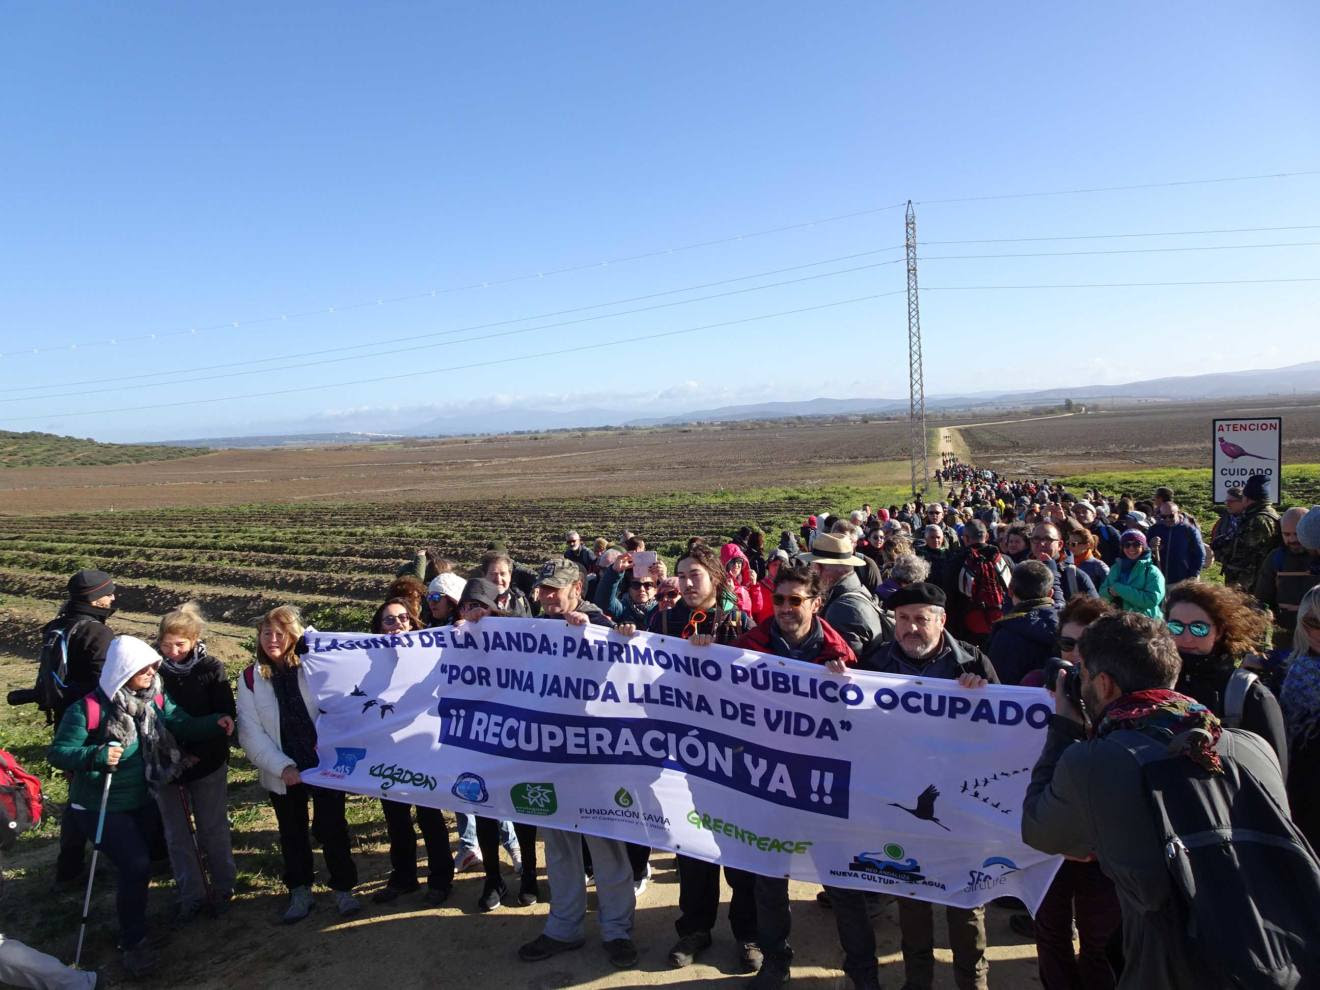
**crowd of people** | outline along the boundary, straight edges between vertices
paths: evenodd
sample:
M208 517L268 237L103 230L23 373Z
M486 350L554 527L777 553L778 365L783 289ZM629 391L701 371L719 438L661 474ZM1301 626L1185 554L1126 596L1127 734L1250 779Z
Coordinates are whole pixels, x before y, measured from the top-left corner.
M1028 792L1022 835L1033 846L1068 857L1036 915L1014 917L1014 928L1035 939L1042 985L1054 989L1207 985L1166 908L1174 894L1151 822L1130 823L1142 782L1139 765L1119 766L1124 732L1191 725L1205 737L1186 751L1225 780L1255 779L1311 845L1320 844L1320 507L1275 512L1258 477L1234 491L1208 535L1164 487L1148 498L1072 492L1045 480L1008 479L945 456L936 474L943 499L815 515L774 536L746 527L722 542L693 537L672 570L631 531L589 550L578 532L568 532L563 554L529 568L493 542L470 569L423 549L384 588L369 631L391 633L504 616L526 616L684 637L695 647L720 643L821 665L836 676L860 670L954 680L970 691L992 683L1031 685L1054 693L1058 710ZM162 849L174 874L179 923L228 908L236 889L225 796L230 746L236 741L256 769L274 812L288 896L281 921L296 924L316 909L314 844L321 848L335 912L348 917L363 910L344 793L307 784L300 774L317 765L317 708L297 652L303 621L291 605L274 608L258 619L255 658L232 684L205 646L205 620L191 604L162 616L154 643L111 632L115 582L105 571L85 570L70 578L68 601L46 632L63 629L68 651L67 689L55 717L49 763L70 775L69 807L62 816L56 883L82 883L87 842L101 830L100 850L116 865L116 909L125 971L142 976L158 965L145 926L151 864ZM484 872L478 912L550 903L544 931L516 951L521 960L538 962L585 945L586 879L594 880L603 952L620 969L638 965L632 917L650 876L651 849L611 839L458 813L452 838L443 811L382 799L391 872L370 900L379 906L416 895L433 907L450 900L456 870ZM786 985L793 957L788 882L677 854L679 900L669 964L688 967L714 944L723 880L732 891L727 912L736 959L755 989ZM858 989L880 986L873 924L880 895L827 886L817 900L834 914L847 975ZM986 988L988 967L984 908L945 908L956 986ZM931 987L935 973L933 909L930 903L899 897L904 987ZM1081 681L1080 693L1066 691L1069 663ZM426 852L426 875L419 868L415 821ZM1313 944L1320 923L1296 919ZM1225 583L1201 578L1216 559Z

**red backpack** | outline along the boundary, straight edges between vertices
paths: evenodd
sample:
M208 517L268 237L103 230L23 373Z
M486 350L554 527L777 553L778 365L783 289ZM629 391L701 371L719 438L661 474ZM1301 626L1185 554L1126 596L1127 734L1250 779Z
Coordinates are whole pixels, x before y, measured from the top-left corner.
M973 547L964 564L964 592L970 600L964 621L967 629L973 634L984 635L989 633L994 622L1002 617L1008 591L999 569L1000 555L999 549L991 544Z
M40 779L24 770L7 750L0 749L0 849L10 849L14 844L19 834L35 826L41 819L43 808L43 798Z

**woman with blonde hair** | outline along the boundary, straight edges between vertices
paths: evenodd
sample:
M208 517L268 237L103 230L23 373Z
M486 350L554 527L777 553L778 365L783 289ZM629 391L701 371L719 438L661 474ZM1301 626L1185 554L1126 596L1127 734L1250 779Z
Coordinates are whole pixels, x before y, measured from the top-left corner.
M1288 660L1287 672L1280 690L1280 702L1288 733L1290 767L1287 779L1293 820L1315 848L1320 848L1320 587L1314 587L1303 596L1299 605L1293 650Z
M236 873L227 814L228 738L216 737L183 745L185 768L173 787L162 787L156 795L179 900L179 921L189 921L204 909L223 911L233 895ZM235 700L225 669L217 659L209 656L204 641L206 623L196 603L189 602L161 617L155 646L162 660L160 672L165 694L175 706L190 716L236 716ZM209 882L202 869L203 855L209 869Z
M296 608L285 605L270 610L259 620L256 660L244 670L238 685L239 739L251 762L259 769L262 786L268 790L277 819L285 882L291 897L282 919L287 925L303 919L315 906L311 888L314 872L311 838L315 837L321 844L337 909L341 917L356 914L361 906L351 892L359 879L350 848L344 793L303 783L300 773L318 765L316 726L318 709L295 649L305 629Z

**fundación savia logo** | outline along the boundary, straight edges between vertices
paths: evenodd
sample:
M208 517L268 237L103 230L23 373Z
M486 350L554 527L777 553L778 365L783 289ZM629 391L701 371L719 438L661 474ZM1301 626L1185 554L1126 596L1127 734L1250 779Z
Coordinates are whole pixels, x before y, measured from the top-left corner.
M366 757L367 752L366 748L347 748L335 747L336 761L331 770L326 776L343 777L350 776L354 771L358 762Z
M521 814L537 816L546 816L554 814L558 808L556 791L552 783L539 783L526 782L515 785L509 792L515 811Z
M625 787L620 787L614 794L613 799L616 806L622 809L629 809L633 807L635 803L634 799Z

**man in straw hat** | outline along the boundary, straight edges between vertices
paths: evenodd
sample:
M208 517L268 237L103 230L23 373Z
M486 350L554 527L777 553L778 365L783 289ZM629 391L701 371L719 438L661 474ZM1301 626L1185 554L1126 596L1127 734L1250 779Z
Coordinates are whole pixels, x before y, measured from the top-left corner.
M860 657L873 642L879 643L891 638L890 631L871 593L862 585L855 568L866 565L867 561L854 553L853 543L847 536L820 533L816 538L809 553L805 557L819 574L824 595L821 616L827 623L841 634L855 654Z

